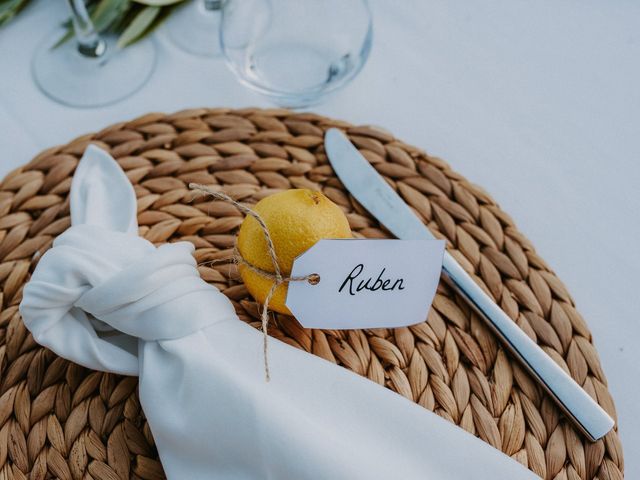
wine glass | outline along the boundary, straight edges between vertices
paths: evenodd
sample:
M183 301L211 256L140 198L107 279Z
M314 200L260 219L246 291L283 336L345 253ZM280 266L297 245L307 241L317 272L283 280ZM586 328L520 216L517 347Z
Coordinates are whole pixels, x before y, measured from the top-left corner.
M328 94L342 87L355 77L367 60L372 42L372 22L370 10L366 0L228 0L223 4L220 36L222 49L229 66L243 84L267 96L278 105L295 108L303 107L319 102Z
M128 97L142 87L148 80L154 69L156 61L156 47L150 39L141 40L126 48L118 48L114 35L99 35L90 18L84 0L66 0L71 12L75 39L60 43L66 32L62 27L45 37L37 49L32 61L32 74L37 85L47 96L60 103L75 107L94 107L108 105Z
M188 0L185 5L178 8L167 21L167 31L170 39L180 49L188 53L200 56L211 57L222 55L219 41L220 11L224 0Z

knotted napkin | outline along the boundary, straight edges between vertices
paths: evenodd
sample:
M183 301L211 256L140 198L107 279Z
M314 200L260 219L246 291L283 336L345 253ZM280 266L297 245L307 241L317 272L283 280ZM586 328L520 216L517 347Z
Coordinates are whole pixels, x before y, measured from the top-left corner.
M139 394L167 475L170 480L238 479L301 479L536 478L530 471L483 442L407 399L347 370L276 340L270 342L271 383L264 382L261 333L238 319L230 300L199 277L191 243L184 242L155 246L137 235L136 201L133 188L118 164L104 151L90 145L76 170L70 193L72 226L55 240L52 248L43 256L25 289L20 311L35 340L61 356L92 369L139 376Z

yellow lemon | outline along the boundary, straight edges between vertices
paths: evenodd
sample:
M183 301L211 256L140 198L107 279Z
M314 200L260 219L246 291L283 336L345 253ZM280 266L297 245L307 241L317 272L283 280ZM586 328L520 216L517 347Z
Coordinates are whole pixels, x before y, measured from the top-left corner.
M306 189L288 190L265 197L255 205L254 210L264 221L271 237L282 276L290 276L294 259L314 245L318 240L326 238L351 238L351 231L346 217L340 208L320 192ZM274 267L268 251L266 238L257 220L247 215L240 228L237 244L238 252L246 262L259 269L273 273ZM240 264L239 271L249 293L259 302L263 304L274 281L254 271L246 265ZM285 303L288 284L281 284L275 291L269 303L269 308L280 313L292 315Z

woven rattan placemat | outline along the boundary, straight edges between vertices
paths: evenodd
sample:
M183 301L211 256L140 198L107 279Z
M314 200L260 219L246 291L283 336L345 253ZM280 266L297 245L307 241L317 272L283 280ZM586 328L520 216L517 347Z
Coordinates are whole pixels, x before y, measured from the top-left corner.
M398 191L437 236L448 239L448 249L515 321L615 417L615 408L587 325L577 311L567 290L509 218L482 189L466 181L441 160L405 144L382 129L352 125L312 114L297 114L282 110L198 109L169 115L151 114L78 138L69 144L44 151L24 167L10 173L0 185L0 274L2 310L0 314L0 479L157 479L164 478L152 437L137 398L137 379L90 371L62 359L37 345L23 325L18 310L22 289L39 257L69 224L68 193L74 168L89 141L111 151L134 185L138 199L140 234L157 243L178 240L193 241L202 276L221 289L233 302L241 319L258 327L258 310L230 265L207 266L208 261L230 256L242 215L231 205L202 198L193 201L188 182L219 185L224 192L249 204L282 188L317 188L345 210L356 236L379 237L390 236L346 191L334 175L323 151L323 131L330 126L344 128L363 154ZM460 426L549 479L622 479L623 457L617 430L593 444L575 431L547 396L503 349L489 330L449 288L441 284L426 323L394 330L340 331L304 330L292 317L276 316L268 333L292 345L346 367L405 396Z

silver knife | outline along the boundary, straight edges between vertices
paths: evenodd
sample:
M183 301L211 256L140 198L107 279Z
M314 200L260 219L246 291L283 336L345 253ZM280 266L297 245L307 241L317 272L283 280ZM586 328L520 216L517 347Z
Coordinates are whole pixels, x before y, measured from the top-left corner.
M442 278L457 291L486 322L515 356L552 397L564 412L591 441L597 441L613 428L614 420L549 356L517 326L465 271L449 253L444 253ZM331 164L338 177L353 196L394 235L401 239L431 239L435 237L402 199L358 151L340 130L332 128L325 134L325 149Z

